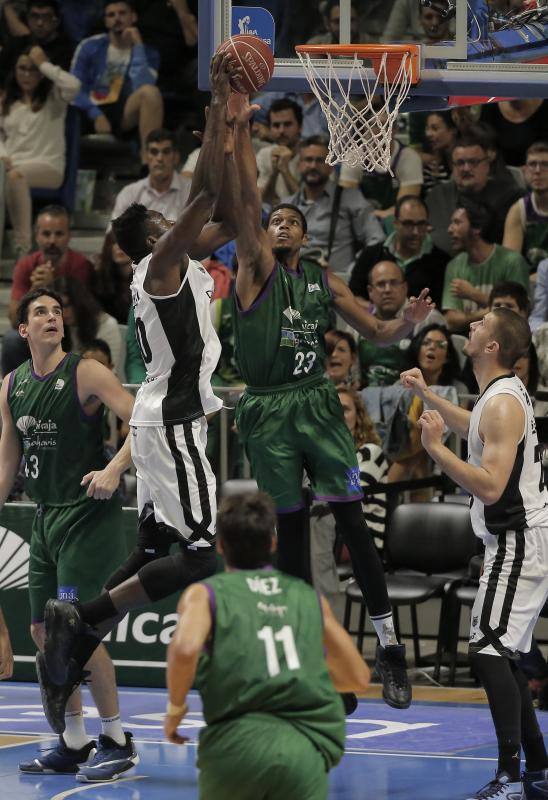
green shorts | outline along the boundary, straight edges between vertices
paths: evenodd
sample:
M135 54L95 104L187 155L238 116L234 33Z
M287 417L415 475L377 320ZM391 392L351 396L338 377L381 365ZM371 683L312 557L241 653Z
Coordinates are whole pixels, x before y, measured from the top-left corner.
M308 738L289 723L270 714L255 713L247 715L203 729L200 738L197 763L199 770L199 796L200 800L281 800L326 800L328 789L328 776L324 759L319 751Z
M279 512L291 512L303 506L303 474L306 470L314 496L317 500L341 502L359 500L363 497L354 442L344 420L344 414L335 386L323 379L320 383L302 388L268 393L253 389L246 389L237 406L236 421L255 478L260 488L272 496Z
M57 507L38 506L33 525L30 547L29 574L29 588L32 622L42 622L45 602L54 596L62 599L86 601L98 595L109 577L127 557L127 545L122 523L122 510L120 498L116 495L108 501L87 499L73 506Z

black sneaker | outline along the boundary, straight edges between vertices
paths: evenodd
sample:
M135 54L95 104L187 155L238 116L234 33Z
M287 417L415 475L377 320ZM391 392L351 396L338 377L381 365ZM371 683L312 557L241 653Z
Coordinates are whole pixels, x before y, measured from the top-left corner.
M99 734L97 750L93 759L82 766L77 773L76 780L83 782L108 782L116 780L120 775L139 763L139 757L135 749L131 733L125 731L125 745L119 745L111 738L103 734Z
M84 630L84 625L77 607L71 603L55 599L49 599L46 604L44 617L45 625L45 645L44 649L45 661L51 680L59 686L63 686L68 680L68 664L76 639Z
M523 797L526 800L540 800L548 798L548 769L544 769L539 771L526 771L522 774L523 790Z
M405 645L390 645L384 648L378 644L376 654L376 671L383 684L383 699L390 707L404 709L410 706L412 695L411 686L408 679L405 652Z
M86 674L72 658L69 663L68 675L69 679L63 686L58 686L52 682L45 664L45 656L40 652L36 653L36 669L45 716L54 733L62 734L65 729L65 710L67 702L73 692L84 679Z
M340 693L340 696L343 702L346 717L347 716L351 715L356 709L358 705L358 701L357 696L353 693Z
M67 747L62 736L60 736L58 745L45 755L28 762L23 762L19 764L19 770L24 773L43 774L76 774L81 766L87 762L89 758L95 754L96 742L92 741L79 750L73 750Z

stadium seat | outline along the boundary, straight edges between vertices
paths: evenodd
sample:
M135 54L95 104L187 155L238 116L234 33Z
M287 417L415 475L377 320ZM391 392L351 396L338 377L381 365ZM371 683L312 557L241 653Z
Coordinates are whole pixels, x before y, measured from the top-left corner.
M400 639L398 608L409 605L410 609L415 666L425 664L425 659L421 656L417 612L418 605L434 598L442 599L436 658L436 666L441 656L441 636L445 614L445 589L447 584L465 576L470 559L477 551L477 541L471 527L469 509L464 504L448 503L417 503L400 504L394 511L387 526L385 536L385 552L390 571L386 576L389 599L393 608L396 633ZM349 633L357 635L357 647L361 651L365 632L365 600L356 582L351 582L346 591L346 601L343 624ZM360 616L357 630L350 630L352 603L360 603Z
M32 189L31 194L33 202L41 206L48 204L59 204L66 208L71 214L74 209L77 175L79 163L80 145L80 117L79 112L75 107L69 106L67 110L65 125L66 156L65 175L62 185L57 189Z

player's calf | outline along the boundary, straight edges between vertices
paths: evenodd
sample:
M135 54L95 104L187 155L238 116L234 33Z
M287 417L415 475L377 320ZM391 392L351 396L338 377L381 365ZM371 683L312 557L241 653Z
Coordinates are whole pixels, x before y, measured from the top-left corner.
M44 617L45 625L45 638L44 653L47 670L52 681L59 686L63 686L67 682L69 661L72 653L75 641L84 630L84 624L77 606L69 602L53 599L49 599L46 604Z

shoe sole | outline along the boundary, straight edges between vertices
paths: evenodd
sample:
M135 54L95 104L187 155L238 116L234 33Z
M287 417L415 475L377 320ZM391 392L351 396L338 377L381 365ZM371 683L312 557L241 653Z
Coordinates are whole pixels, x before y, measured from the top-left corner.
M131 758L132 763L112 776L108 778L96 777L98 778L89 777L85 774L80 772L76 772L76 780L83 783L107 783L115 781L127 771L131 769L140 763L140 759L137 753L136 755Z
M59 775L74 775L78 773L76 769L68 771L62 771L51 769L25 769L20 766L18 766L19 772L26 774L43 775L47 774L48 775L58 774Z
M61 649L58 644L54 648L52 645L52 639L58 639L60 630L65 630L65 618L60 615L56 606L53 602L47 602L45 610L44 619L46 635L45 642L44 654L46 665L50 678L56 685L61 686L65 684L68 678L68 666L70 654L67 654L66 660L61 658Z
M66 727L63 714L63 720L58 720L53 717L49 711L46 692L44 687L48 680L47 668L41 658L36 658L36 667L42 702L44 713L49 724L53 731L58 734L62 734Z

